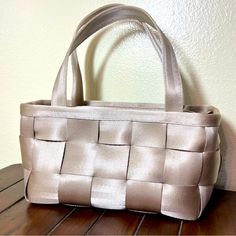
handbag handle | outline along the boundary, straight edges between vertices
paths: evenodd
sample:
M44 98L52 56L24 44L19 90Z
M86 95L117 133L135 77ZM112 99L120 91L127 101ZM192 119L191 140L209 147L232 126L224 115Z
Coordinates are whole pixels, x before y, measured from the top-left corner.
M160 39L161 45L164 77L165 83L165 90L166 94L165 99L165 111L183 111L183 98L182 83L178 68L177 63L174 52L171 45L168 40L156 24L150 15L143 10L139 8L130 6L120 5L107 10L98 15L91 20L86 24L81 27L76 36L72 42L60 68L54 86L52 96L52 100L51 104L54 106L66 106L66 88L67 70L69 57L72 52L86 39L91 35L100 29L112 23L117 21L126 19L137 20L142 23L146 23L155 30L155 33L150 30L148 26L145 27L150 37L156 48L158 47L158 38Z
M71 61L73 76L73 81L71 99L71 104L72 106L76 106L83 105L84 101L83 92L83 88L82 77L80 69L77 55L76 50L74 50L71 55ZM87 24L88 22L102 12L114 7L124 5L122 4L108 4L97 9L92 12L83 19L77 27L73 39L76 37L77 33L83 25ZM158 53L160 59L162 60L162 56L160 43L158 38L158 45L153 44L155 46ZM145 25L143 25L147 33L149 33L149 32L145 27Z
M74 106L82 105L84 101L83 94L83 89L82 78L80 69L77 55L76 50L72 52L71 56L71 60L73 79L73 84L71 98L71 105ZM98 14L113 7L121 5L122 4L109 4L95 10L86 16L80 23L77 27L73 39L76 37L77 33L80 29L81 27L87 23Z

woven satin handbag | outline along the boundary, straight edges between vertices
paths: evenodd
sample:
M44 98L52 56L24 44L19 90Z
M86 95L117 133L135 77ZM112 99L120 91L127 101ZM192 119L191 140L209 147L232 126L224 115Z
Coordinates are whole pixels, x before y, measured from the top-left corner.
M211 106L192 106L184 105L181 78L172 46L168 40L148 13L137 7L118 4L111 4L98 9L87 16L79 25L59 71L54 85L51 101L45 100L21 104L21 124L20 139L25 185L25 197L30 203L51 204L68 204L82 206L90 206L108 209L126 209L138 211L157 213L188 220L195 220L200 216L212 193L213 186L216 181L220 164L218 129L220 122L220 115L217 109ZM76 51L77 47L92 34L108 25L121 20L138 21L143 27L162 60L165 84L165 105L132 103L125 103L90 101L83 101L83 89ZM67 73L69 58L71 58L74 78L72 100L68 102L66 93Z

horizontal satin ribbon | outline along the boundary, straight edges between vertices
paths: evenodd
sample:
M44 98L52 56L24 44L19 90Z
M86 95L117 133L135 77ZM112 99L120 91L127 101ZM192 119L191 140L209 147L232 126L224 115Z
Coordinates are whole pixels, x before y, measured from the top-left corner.
M44 117L50 117L73 118L79 119L98 120L130 120L144 122L154 122L176 124L180 124L192 126L219 126L221 118L219 113L217 109L212 107L208 107L212 114L205 113L207 107L202 106L203 113L189 112L166 112L162 110L152 109L146 108L148 109L129 108L115 107L116 102L113 107L107 107L105 102L102 104L105 106L89 106L67 107L53 107L49 105L51 101L45 101L41 100L36 102L21 104L21 115L27 116ZM200 111L201 106L196 108ZM191 108L189 105L187 109Z

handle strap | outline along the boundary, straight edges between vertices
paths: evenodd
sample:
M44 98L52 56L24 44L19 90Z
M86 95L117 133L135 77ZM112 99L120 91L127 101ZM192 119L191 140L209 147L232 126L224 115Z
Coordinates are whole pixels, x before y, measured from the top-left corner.
M57 78L55 82L52 97L52 105L58 106L66 106L66 83L68 60L71 53L87 38L98 30L116 21L121 20L128 19L137 20L143 23L146 23L150 26L145 28L149 30L149 35L151 35L152 42L158 47L158 39L159 37L162 47L164 76L165 82L166 95L165 99L166 103L166 111L183 111L183 98L181 77L180 77L174 52L169 42L149 14L142 10L136 7L126 6L121 5L110 9L98 15L92 19L86 24L81 27L76 36L72 42L67 53L58 73ZM155 30L155 33L148 28L151 27Z
M71 98L71 104L72 106L76 106L83 105L84 101L83 90L83 85L82 78L77 55L76 51L77 50L73 51L70 57L71 57L72 70L73 78L73 84ZM77 33L83 25L87 24L91 19L95 17L102 12L114 7L123 5L121 4L109 4L95 10L88 15L81 21L76 30L73 39L74 39ZM157 37L158 45L152 42L155 48L158 53L160 59L162 60L162 55L160 43L159 39ZM142 23L142 25L147 33L149 33L149 29L146 29L146 25ZM150 35L149 37L152 39Z
M74 50L71 55L71 60L73 79L73 84L71 98L71 105L73 106L77 106L82 105L84 101L83 90L83 86L81 72L79 64L77 55L76 50ZM104 11L113 7L121 5L122 4L110 4L106 5L97 9L89 14L81 21L76 30L74 35L73 40L74 40L77 34L81 27L87 23L93 18L100 13Z

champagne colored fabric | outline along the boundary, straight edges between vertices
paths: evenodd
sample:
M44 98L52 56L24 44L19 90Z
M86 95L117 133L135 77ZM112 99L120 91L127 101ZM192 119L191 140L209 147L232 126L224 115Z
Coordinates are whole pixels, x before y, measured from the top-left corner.
M218 132L218 127L205 127L206 137L206 142L205 146L204 151L213 151L219 148L219 144L220 142Z
M32 170L37 172L48 173L59 173L60 170L63 157L65 145L65 142L52 142L37 140L35 140L33 148L32 159Z
M21 118L20 141L25 183L25 198L32 203L54 204L58 203L96 207L110 209L125 209L163 214L181 219L194 220L200 216L210 198L213 187L216 181L220 164L220 156L218 130L220 123L220 112L212 106L190 106L182 104L182 86L174 53L169 42L150 16L141 9L117 4L113 4L101 8L93 12L81 22L78 28L58 74L53 91L52 101L43 100L21 104ZM149 35L153 44L160 52L164 68L166 89L166 105L136 103L121 103L90 101L83 101L82 82L75 48L93 33L109 24L118 20L131 18L140 21ZM72 58L74 81L72 101L66 101L66 80L68 59L71 54Z
M128 166L129 152L130 147L128 146L103 145L102 144L97 146L96 159L95 158L94 171L94 176L97 177L116 179L126 179L127 167Z
M102 143L106 144L123 145L129 145L131 142L131 133L132 123L129 121L100 121L100 125L99 142Z
M20 129L20 134L26 138L33 138L34 136L34 119L33 117L21 116Z
M91 203L91 193L92 177L86 176L64 174L63 174L60 177L59 189L58 192L59 202L68 204L85 205L90 205Z
M151 147L156 147L165 148L166 142L166 128L167 128L166 124L154 123L147 123L133 122L132 139L132 143L133 145L137 145ZM145 137L145 140L142 138Z
M217 179L217 175L220 165L220 151L218 150L215 152L207 152L203 153L203 165L201 177L200 181L200 185L205 186L209 185L213 185L216 181Z
M167 137L168 135L167 144L167 148L174 149L176 149L188 151L200 152L204 150L205 140L205 132L204 127L196 127L186 128L186 126L182 125L169 124L167 130ZM195 137L199 137L196 141Z
M40 172L32 171L29 178L27 188L27 192L28 200L33 203L42 203L42 199L43 199L43 203L48 204L55 204L59 203L58 196L58 188L60 180L60 175L58 174Z
M126 193L126 207L129 209L141 211L158 212L160 212L161 208L162 189L163 185L159 183L147 182L136 181L132 180L128 180L127 182ZM145 199L143 196L143 192L139 190L144 188L145 192Z
M132 146L131 148L130 157L130 161L129 163L127 179L130 180L134 180L141 181L162 183L163 181L163 175L165 160L165 154L166 154L164 149L146 147Z
M67 128L67 121L66 119L52 118L45 118L41 117L43 118L36 118L34 122L34 129L35 137L40 140L50 140L61 141L65 141L67 137L67 132L66 134Z
M200 199L200 195L198 187L194 186L185 186L175 185L163 184L161 212L162 213L169 216L191 220L193 220L197 218L199 214L201 204Z
M192 152L188 152L173 150L166 150L166 155L165 166L164 175L163 173L164 182L173 185L180 185L189 186L194 185L195 187L198 183L201 176L202 164L202 153Z
M213 189L213 186L211 185L209 186L199 186L199 190L201 198L201 209L199 215L199 217L205 208L210 199Z
M24 169L23 173L24 171L24 195L26 200L29 201L28 194L28 184L31 172L31 171L25 168Z
M21 151L22 161L24 168L24 169L28 170L32 170L32 163L34 143L35 140L31 138L27 138L23 136L20 136L20 141Z
M65 151L64 156L63 164L61 169L61 173L66 174L71 174L84 176L93 176L94 170L94 163L96 151L96 144L87 143L79 143L76 141L71 141L67 142Z
M96 143L98 138L98 121L86 120L77 119L79 120L71 119L67 119L67 130L68 128L67 134L68 140L74 141L75 140L79 140L81 144L82 143Z
M126 181L124 180L108 178L104 178L94 177L91 192L91 202L92 206L103 208L112 209L125 209L125 205L126 185Z
M123 106L125 107L116 106L114 102L113 105L115 106L106 106L106 103L104 101L103 106L85 106L71 107L49 106L47 101L40 101L35 103L21 104L21 115L25 116L42 117L71 118L82 120L116 120L125 121L129 120L143 122L153 122L174 124L178 124L190 126L214 127L219 126L220 122L220 115L217 109L212 109L210 106L211 115L205 112L206 107L203 107L203 111L196 113L191 111L181 112L165 112L161 109L160 111L158 108L154 109L145 108L134 108L131 106L129 110L126 109L130 107Z

